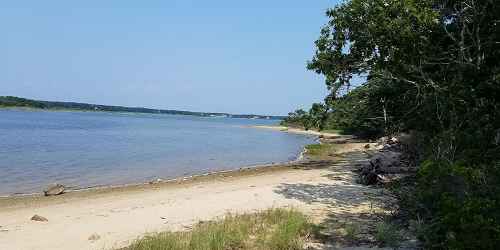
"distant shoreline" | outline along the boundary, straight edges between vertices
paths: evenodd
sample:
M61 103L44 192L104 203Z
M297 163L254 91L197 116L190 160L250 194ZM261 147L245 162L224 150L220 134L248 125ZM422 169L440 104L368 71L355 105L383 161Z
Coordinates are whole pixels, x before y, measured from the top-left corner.
M219 118L242 119L247 119L251 120L255 119L260 120L264 120L279 121L280 119L253 118L240 117L234 116L230 117L228 116L222 117L224 116L208 116L188 114L161 113L138 112L130 111L118 111L96 110L73 109L65 108L52 108L48 109L20 106L0 106L0 111L6 110L11 111L35 112L71 112L94 113L98 113L121 114L138 114L161 115L168 115L189 116L203 118L215 118L213 119Z
M215 112L203 112L179 110L158 109L139 107L131 107L108 105L93 104L87 103L69 102L47 101L29 99L11 96L0 96L0 109L25 109L36 110L59 111L72 111L95 112L110 112L133 113L163 114L188 115L202 117L217 117L234 118L257 119L282 120L285 116L260 115L252 114L235 114Z

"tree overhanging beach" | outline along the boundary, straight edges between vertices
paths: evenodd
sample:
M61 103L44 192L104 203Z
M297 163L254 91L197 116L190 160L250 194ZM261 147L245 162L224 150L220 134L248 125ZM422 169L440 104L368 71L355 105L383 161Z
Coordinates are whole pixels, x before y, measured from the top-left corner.
M283 124L308 129L337 129L368 138L409 134L412 139L405 151L411 160L407 164L418 167L418 172L411 181L405 183L401 206L405 207L410 217L423 223L419 236L425 247L431 249L496 249L500 241L500 189L500 59L500 5L493 0L426 1L384 1L350 0L328 11L329 22L322 28L320 37L316 42L316 53L309 63L308 68L326 77L326 84L331 93L322 104L315 104L308 112L301 110L291 113ZM353 77L366 78L365 82L359 86L351 86Z

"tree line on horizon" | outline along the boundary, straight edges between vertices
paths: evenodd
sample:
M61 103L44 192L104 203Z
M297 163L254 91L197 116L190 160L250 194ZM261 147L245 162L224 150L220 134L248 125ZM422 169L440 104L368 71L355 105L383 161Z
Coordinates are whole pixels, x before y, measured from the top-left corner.
M315 43L317 52L306 67L325 77L327 88L331 91L323 103L314 104L309 111L299 110L291 113L282 123L307 129L337 129L367 137L373 137L412 132L418 149L414 157L418 170L412 191L407 193L404 204L413 218L424 222L419 238L427 249L497 249L500 242L500 3L494 0L348 0L327 11L329 21L321 30L319 39ZM366 77L366 82L354 89L350 83L354 76Z
M284 117L278 116L271 116L248 114L233 114L209 112L200 112L177 110L156 109L140 107L131 107L117 106L70 102L42 101L23 98L12 96L0 96L0 108L5 107L17 107L41 109L52 110L65 110L88 111L124 112L138 113L161 114L184 115L188 115L206 117L227 117L234 118L257 119L272 119L274 120L281 119Z

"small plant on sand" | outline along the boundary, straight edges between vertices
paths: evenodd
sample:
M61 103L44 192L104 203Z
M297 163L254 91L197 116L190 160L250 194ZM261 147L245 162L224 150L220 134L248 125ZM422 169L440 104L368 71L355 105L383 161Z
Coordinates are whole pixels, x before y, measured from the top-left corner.
M137 240L130 246L122 250L214 250L241 249L264 250L297 250L302 249L304 243L312 228L305 215L295 210L285 209L270 209L254 214L245 214L239 215L227 214L223 219L219 220L200 223L194 226L192 230L183 232L165 232L151 235Z
M356 223L348 223L350 224L346 224L344 228L345 232L345 236L346 240L351 241L349 242L354 242L356 239L361 230L360 225Z
M397 226L389 222L381 222L376 225L376 229L375 238L381 245L390 247L394 248L398 247L403 238L401 232Z

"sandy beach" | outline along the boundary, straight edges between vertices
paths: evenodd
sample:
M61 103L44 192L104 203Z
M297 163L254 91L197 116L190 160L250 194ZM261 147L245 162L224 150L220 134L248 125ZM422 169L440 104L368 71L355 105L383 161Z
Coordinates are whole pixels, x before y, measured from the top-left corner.
M339 153L353 153L358 155L347 162L344 158L337 158L326 161L306 161L274 166L242 170L192 178L188 180L110 188L96 189L68 193L53 197L36 196L0 198L0 249L18 250L31 249L113 249L126 246L135 239L149 233L167 230L186 230L197 221L217 218L229 212L233 213L250 212L273 207L293 207L305 212L316 222L320 222L325 218L336 212L344 217L377 209L373 197L379 196L379 191L355 183L355 176L352 170L357 161L363 160L362 144L346 144L339 148ZM35 214L48 218L47 223L29 220Z
M287 133L291 133L309 135L317 136L332 137L332 138L339 137L340 135L336 133L324 132L312 130L305 130L297 128L282 126L271 126L259 125L257 126L253 126L251 127L262 129L267 129L285 132Z

